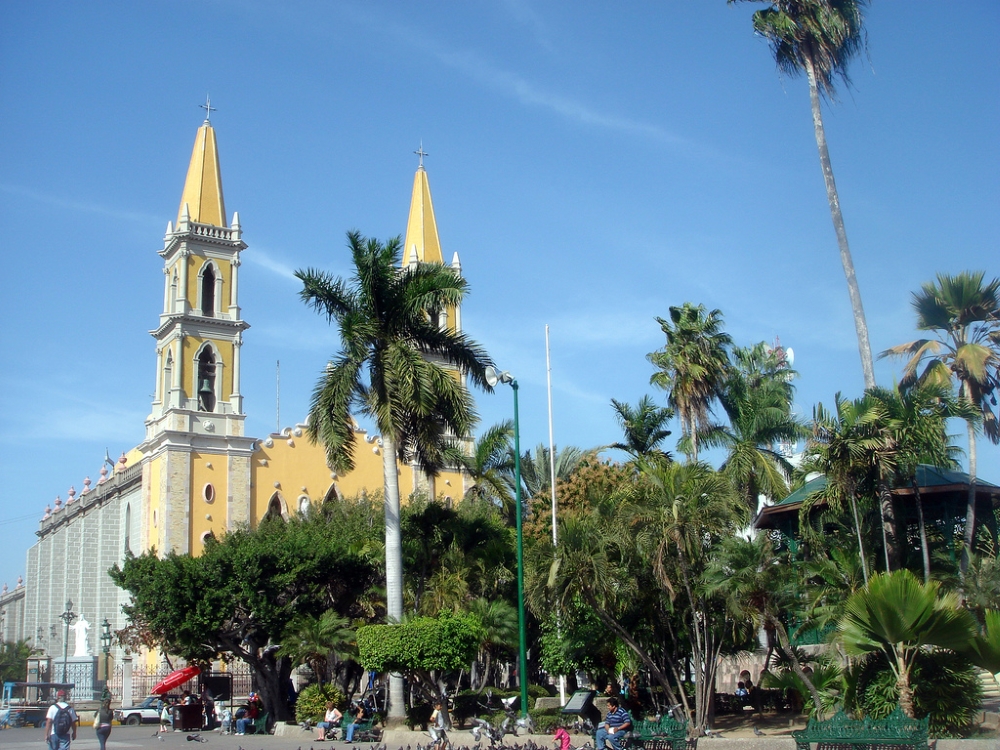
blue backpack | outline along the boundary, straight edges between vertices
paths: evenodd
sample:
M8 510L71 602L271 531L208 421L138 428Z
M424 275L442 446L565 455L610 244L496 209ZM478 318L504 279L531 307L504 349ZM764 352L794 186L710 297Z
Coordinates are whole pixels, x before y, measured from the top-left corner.
M61 737L65 737L69 735L73 726L72 710L68 707L57 706L57 712L53 721L53 727L55 734Z

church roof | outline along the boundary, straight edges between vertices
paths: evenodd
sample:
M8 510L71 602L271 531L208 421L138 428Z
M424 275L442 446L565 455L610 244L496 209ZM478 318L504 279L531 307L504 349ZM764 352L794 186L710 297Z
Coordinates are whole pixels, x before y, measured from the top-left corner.
M417 262L443 263L443 259L427 174L422 165L418 167L414 180L409 216L406 230L404 251L402 260L404 265L415 259Z
M190 221L222 227L227 227L219 162L215 134L210 122L207 118L197 133L178 213L178 224L180 224L185 213L185 204Z

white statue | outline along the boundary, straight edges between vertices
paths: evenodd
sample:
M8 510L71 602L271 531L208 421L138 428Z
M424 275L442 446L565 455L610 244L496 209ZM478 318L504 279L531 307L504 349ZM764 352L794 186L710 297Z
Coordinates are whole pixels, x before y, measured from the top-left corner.
M75 632L76 642L73 657L86 657L91 655L87 636L90 625L82 616L79 620L69 628Z

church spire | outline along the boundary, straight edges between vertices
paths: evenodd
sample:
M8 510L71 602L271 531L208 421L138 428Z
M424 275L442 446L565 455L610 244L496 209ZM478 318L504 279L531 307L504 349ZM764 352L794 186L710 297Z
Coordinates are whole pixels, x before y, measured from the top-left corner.
M405 263L415 254L418 262L444 263L432 202L428 178L423 165L423 157L427 155L421 147L416 153L421 159L415 176L405 239L403 258Z
M223 227L227 226L218 155L214 130L207 117L197 134L178 212L178 224L182 223L185 213L190 221Z

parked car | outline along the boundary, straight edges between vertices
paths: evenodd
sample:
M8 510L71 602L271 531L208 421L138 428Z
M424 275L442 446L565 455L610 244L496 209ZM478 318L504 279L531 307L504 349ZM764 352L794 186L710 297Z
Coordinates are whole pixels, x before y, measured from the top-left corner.
M133 725L138 725L142 723L158 723L161 711L164 704L163 698L158 695L151 695L135 706L118 708L114 712L115 719L122 724Z

